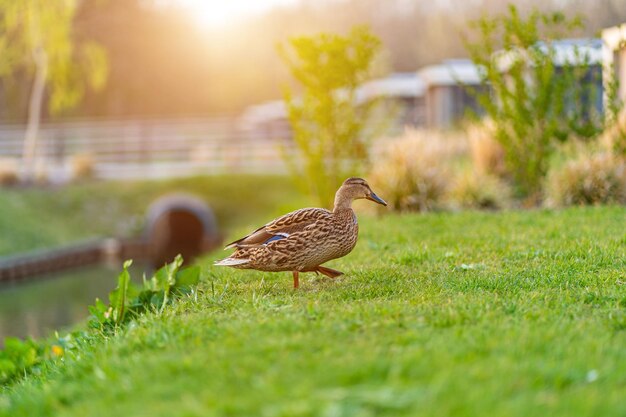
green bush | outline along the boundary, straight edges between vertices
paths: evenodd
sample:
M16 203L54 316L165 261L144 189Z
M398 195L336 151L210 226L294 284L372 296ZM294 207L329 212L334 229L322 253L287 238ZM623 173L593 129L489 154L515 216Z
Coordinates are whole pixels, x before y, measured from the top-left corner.
M495 138L503 147L506 166L520 195L539 202L544 177L548 169L548 163L556 143L574 136L592 138L603 129L604 120L592 104L601 92L593 82L601 75L589 66L589 57L576 50L577 60L558 67L555 63L556 53L555 41L564 37L573 30L582 26L580 18L569 18L560 12L541 12L536 10L523 17L515 6L511 5L507 13L493 17L485 17L473 22L474 36L465 44L472 59L479 67L483 85L489 88L476 91L480 103L495 124Z
M324 33L313 36L292 38L287 47L281 47L280 52L290 71L302 88L299 98L288 88L284 94L298 156L285 155L286 162L295 179L326 208L332 206L334 193L346 177L361 174L368 162L369 138L377 131L367 124L376 102L356 104L356 91L358 87L372 75L375 59L380 49L380 42L366 27L356 27L346 36Z

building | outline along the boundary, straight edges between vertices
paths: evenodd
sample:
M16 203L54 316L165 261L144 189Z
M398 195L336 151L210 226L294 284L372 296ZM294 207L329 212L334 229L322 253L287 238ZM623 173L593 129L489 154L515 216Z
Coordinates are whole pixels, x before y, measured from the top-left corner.
M382 105L378 114L382 117L392 116L390 130L394 131L407 126L424 126L425 120L424 85L416 73L396 73L387 77L368 81L357 89L355 99L358 106L375 100ZM283 100L275 100L252 106L246 109L239 119L239 129L249 137L260 139L290 139L292 134L287 112L287 108Z
M480 76L477 66L469 60L463 59L445 60L442 64L428 66L418 71L417 75L421 78L424 85L425 125L430 128L449 128L454 126L469 113L482 114L482 110L478 104L475 93L482 89Z
M580 105L581 99L587 115L591 115L593 110L598 114L602 114L604 108L603 101L604 88L603 83L602 57L603 55L602 40L594 38L581 38L577 39L566 39L553 41L549 44L541 42L537 46L542 52L553 55L553 63L556 68L555 72L557 77L564 72L566 67L588 67L586 71L577 76L578 86L585 85L590 88L580 94L570 93L565 96L565 107L566 111ZM500 71L505 74L513 64L525 56L514 52L500 53L497 59Z
M616 96L622 103L626 103L626 23L621 25L603 30L602 35L603 46L602 51L602 58L605 72L604 77L605 88L613 84L617 87ZM605 94L605 102L609 99L608 94ZM608 88L604 90L608 93Z
M422 79L415 73L394 73L387 77L373 80L367 82L357 89L356 96L357 103L371 102L373 100L378 100L382 102L384 108L393 114L393 122L392 131L407 126L424 126L426 122L425 94L425 87Z

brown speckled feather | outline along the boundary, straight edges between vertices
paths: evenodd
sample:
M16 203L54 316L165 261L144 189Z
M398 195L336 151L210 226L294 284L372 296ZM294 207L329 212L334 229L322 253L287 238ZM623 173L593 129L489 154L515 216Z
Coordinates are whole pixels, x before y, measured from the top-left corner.
M236 252L231 255L231 259L248 259L247 263L234 266L238 268L264 270L262 271L307 271L330 260L344 256L350 252L356 244L358 233L358 226L355 215L351 208L335 213L322 209L303 209L278 219L268 225L273 225L270 229L275 233L286 230L291 230L288 236L265 244L245 245L246 237L242 242L244 245L238 244ZM258 230L249 236L260 236ZM295 214L293 224L288 217Z
M248 235L227 245L226 248L236 247L240 248L243 247L260 245L264 243L273 236L289 235L296 232L300 231L319 220L332 214L329 210L318 208L305 208L291 212L276 219L257 229Z

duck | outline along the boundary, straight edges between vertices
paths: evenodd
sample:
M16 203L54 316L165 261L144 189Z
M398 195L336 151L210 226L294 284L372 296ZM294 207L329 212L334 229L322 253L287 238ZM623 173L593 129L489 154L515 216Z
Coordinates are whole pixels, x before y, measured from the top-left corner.
M249 269L272 272L292 271L294 289L299 288L299 274L306 272L320 273L330 278L341 276L342 272L323 266L326 262L346 256L353 250L357 242L359 228L356 215L352 208L353 200L366 199L387 207L386 202L375 194L363 178L352 177L345 180L335 194L333 211L322 208L305 208L294 211L277 218L262 226L247 235L228 244L224 249L236 249L229 257L215 262L215 266L225 266L241 269Z

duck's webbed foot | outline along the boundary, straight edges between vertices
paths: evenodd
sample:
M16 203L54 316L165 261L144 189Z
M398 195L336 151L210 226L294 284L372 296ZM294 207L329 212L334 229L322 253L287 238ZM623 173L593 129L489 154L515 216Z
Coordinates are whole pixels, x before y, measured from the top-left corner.
M339 276L343 275L343 272L339 271L329 268L321 266L316 266L315 271L320 273L330 278L335 278Z

